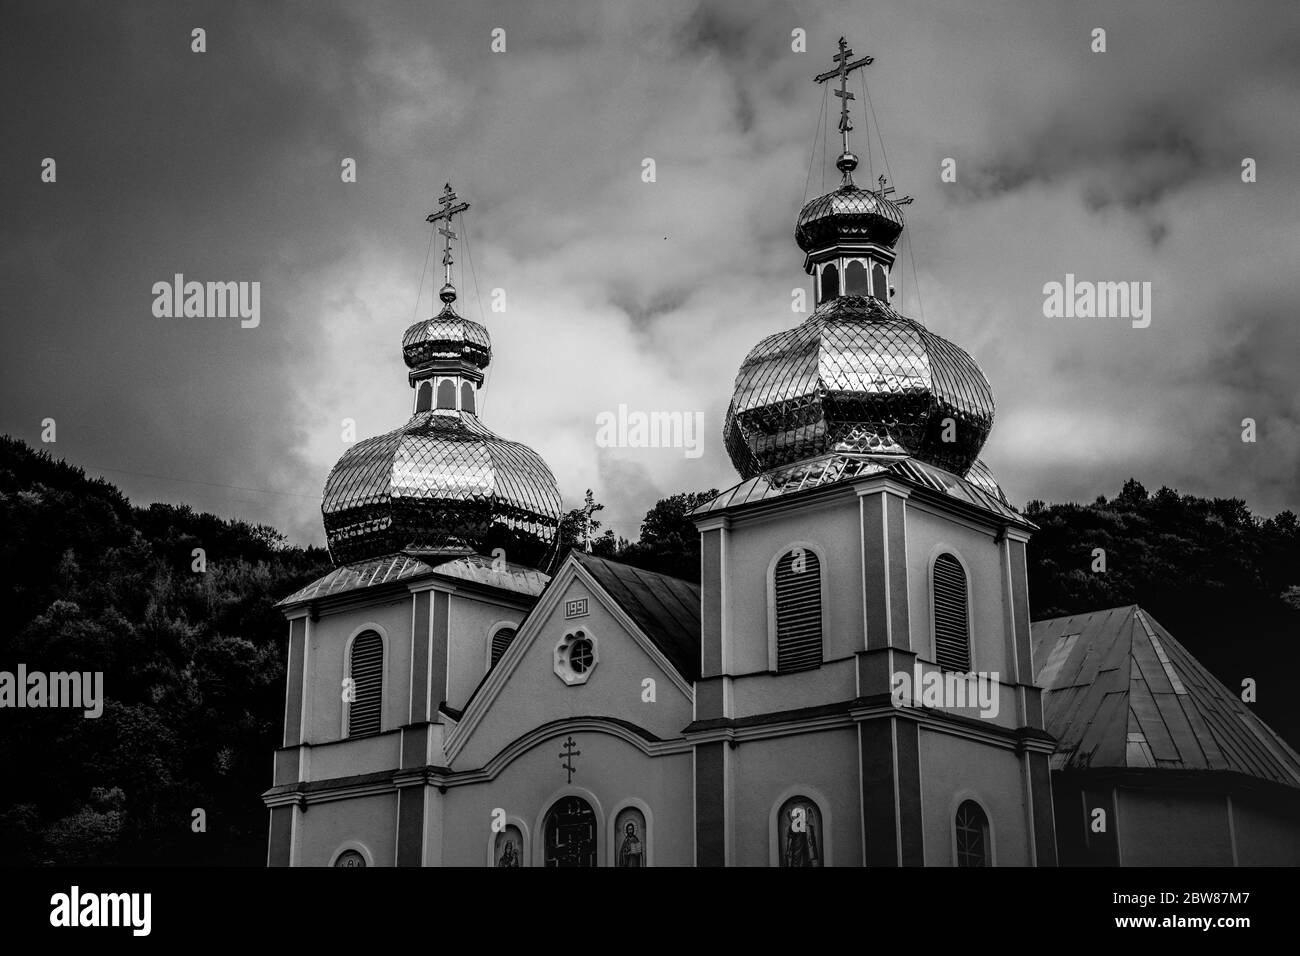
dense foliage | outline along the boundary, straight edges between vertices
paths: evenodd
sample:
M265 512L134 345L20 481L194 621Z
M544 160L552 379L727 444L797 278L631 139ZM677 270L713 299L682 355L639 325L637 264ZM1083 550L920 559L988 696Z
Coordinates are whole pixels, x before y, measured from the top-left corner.
M264 860L268 816L258 796L269 785L270 757L282 731L286 625L272 604L329 568L324 550L287 547L276 531L172 506L133 507L113 486L5 436L0 447L0 670L103 671L104 712L96 719L68 709L0 709L0 863L83 862L122 863L259 863ZM194 809L206 813L206 833L193 832ZM196 547L206 554L206 572L192 571Z
M166 505L132 506L113 486L9 438L0 439L0 670L103 671L105 703L101 718L61 709L0 709L0 863L260 863L265 859L267 814L258 796L269 784L271 757L282 727L286 626L273 603L329 569L323 549L289 547L275 530ZM1131 480L1116 498L1086 505L1029 503L1026 514L1042 528L1030 542L1030 595L1035 619L1134 603L1143 605L1231 689L1250 676L1259 683L1258 713L1292 741L1300 739L1300 725L1283 681L1300 660L1300 527L1290 511L1261 521L1238 499L1205 500L1162 489L1152 496ZM665 497L647 513L635 543L602 532L592 494L561 523L561 552L574 546L662 573L699 581L699 539L689 513L717 493L713 490ZM192 812L205 810L207 832L194 833ZM206 571L193 571L193 549L205 549ZM1106 571L1092 571L1095 548L1105 549Z
M1246 677L1257 683L1256 713L1293 744L1300 741L1300 712L1286 682L1300 663L1300 524L1291 510L1265 520L1252 514L1243 500L1186 496L1164 487L1153 495L1131 478L1113 500L1100 497L1089 505L1029 503L1025 514L1040 527L1029 544L1029 592L1034 620L1139 603L1227 687L1238 694ZM1104 550L1105 572L1094 571L1094 549Z

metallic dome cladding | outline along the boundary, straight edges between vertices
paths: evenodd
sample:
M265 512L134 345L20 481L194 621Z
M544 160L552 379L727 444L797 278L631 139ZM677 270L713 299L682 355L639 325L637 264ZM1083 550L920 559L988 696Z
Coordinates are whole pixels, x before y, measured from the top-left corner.
M417 369L439 361L463 361L483 370L489 365L491 358L491 345L487 329L479 323L459 316L448 303L439 314L410 326L403 335L402 346L404 360L409 368Z
M447 409L417 413L403 428L357 443L342 456L326 480L322 511L331 557L339 565L402 551L424 554L490 554L495 547L503 548L508 562L536 567L542 565L555 542L563 510L555 478L540 456L526 446L497 437L471 414Z
M967 352L873 297L845 296L824 301L801 326L766 337L750 352L739 371L724 427L724 440L734 466L744 478L819 455L837 452L911 456L964 477L970 472L993 424L994 401L988 380ZM953 418L952 442L944 442L944 419Z
M813 199L802 208L796 222L795 240L805 254L831 246L840 241L868 241L890 248L895 245L904 227L902 212L898 204L871 191L862 189L850 180L831 192Z

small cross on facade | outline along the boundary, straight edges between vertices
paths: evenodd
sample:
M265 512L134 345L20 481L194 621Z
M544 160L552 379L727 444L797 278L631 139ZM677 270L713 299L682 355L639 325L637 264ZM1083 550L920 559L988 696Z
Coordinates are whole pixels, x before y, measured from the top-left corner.
M563 745L565 752L560 754L561 764L562 769L567 770L567 782L571 783L573 774L576 770L573 764L573 758L582 754L580 750L575 750L576 744L570 735Z

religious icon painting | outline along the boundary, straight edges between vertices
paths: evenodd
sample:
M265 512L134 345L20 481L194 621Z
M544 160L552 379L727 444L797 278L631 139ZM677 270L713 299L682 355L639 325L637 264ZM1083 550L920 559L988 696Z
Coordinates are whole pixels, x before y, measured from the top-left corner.
M794 797L783 804L778 815L779 865L783 867L822 867L822 848L823 832L820 811L812 800L805 797Z
M523 844L522 835L518 827L512 824L506 826L496 837L493 858L495 867L522 867L523 853Z
M647 866L646 853L646 841L648 836L644 814L634 806L621 810L616 819L615 830L615 866L640 868Z

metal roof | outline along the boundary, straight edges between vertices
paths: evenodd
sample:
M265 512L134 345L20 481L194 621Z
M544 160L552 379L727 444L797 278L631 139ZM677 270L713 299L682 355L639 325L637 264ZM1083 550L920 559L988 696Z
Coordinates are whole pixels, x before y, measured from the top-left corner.
M524 566L508 564L501 571L492 559L477 554L434 563L403 553L396 553L339 567L277 603L278 608L370 588L394 582L407 581L430 576L459 579L535 597L541 593L549 579L548 575Z
M1037 527L1012 507L982 462L976 461L967 477L963 478L936 466L905 456L877 456L837 453L816 457L753 477L721 493L694 511L695 517L834 484L885 475L940 493L1030 529Z
M1137 605L1035 622L1031 627L1036 681L1043 688L1046 728L1060 741L1051 765L1053 770L1110 768L1230 771L1300 788L1300 757L1235 694L1226 689L1165 629Z
M624 610L686 680L693 681L700 677L701 616L701 594L699 586L690 582L579 552L572 552L581 567L591 574L603 591Z

